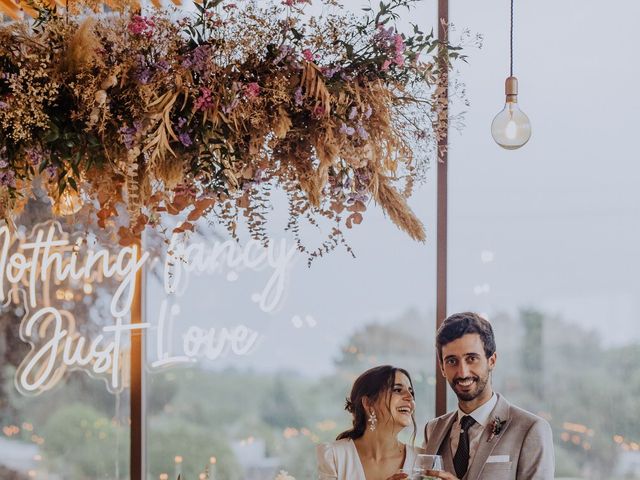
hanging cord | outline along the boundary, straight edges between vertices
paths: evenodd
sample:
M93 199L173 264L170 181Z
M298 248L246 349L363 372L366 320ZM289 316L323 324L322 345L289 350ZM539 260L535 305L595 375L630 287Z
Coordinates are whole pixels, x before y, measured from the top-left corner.
M511 0L511 7L510 28L510 76L513 76L513 31L514 9L514 0Z

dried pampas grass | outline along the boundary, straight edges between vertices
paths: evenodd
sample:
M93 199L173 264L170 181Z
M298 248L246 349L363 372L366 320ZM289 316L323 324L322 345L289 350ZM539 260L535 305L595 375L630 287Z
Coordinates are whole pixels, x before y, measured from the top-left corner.
M423 223L417 218L408 205L406 200L394 187L389 184L389 179L379 176L375 193L375 200L389 217L399 228L407 233L412 239L422 242L426 242L426 235Z

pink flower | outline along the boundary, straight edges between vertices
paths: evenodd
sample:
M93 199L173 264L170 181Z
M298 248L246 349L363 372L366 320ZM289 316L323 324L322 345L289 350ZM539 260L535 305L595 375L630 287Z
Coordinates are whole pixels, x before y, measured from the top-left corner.
M319 119L323 117L325 113L325 110L323 106L319 105L315 107L312 113L313 117L317 119Z
M258 83L254 82L247 84L244 88L245 97L249 99L255 98L259 96L261 89L261 88Z
M386 30L383 25L379 25L378 30L374 37L374 43L387 57L380 69L382 71L387 71L392 65L396 65L400 67L404 66L405 62L404 53L406 46L403 38L401 34L395 33L393 26Z
M399 66L404 66L404 55L405 45L402 37L400 34L396 34L394 38L394 42L395 54L394 63Z
M400 34L396 34L394 37L394 46L396 55L401 54L404 52L405 46L402 36Z
M196 111L201 110L205 110L209 108L213 105L211 94L212 93L210 89L205 87L200 87L200 96L196 99L194 107Z
M310 49L306 48L308 49L304 49L302 53L303 53L304 58L309 62L313 62L314 60L314 56Z
M312 3L311 0L283 0L282 3L283 5L291 7L295 6L299 4L307 3L310 4Z
M142 16L138 15L134 15L131 21L128 26L128 31L134 35L139 35L148 37L152 36L155 26L155 22Z

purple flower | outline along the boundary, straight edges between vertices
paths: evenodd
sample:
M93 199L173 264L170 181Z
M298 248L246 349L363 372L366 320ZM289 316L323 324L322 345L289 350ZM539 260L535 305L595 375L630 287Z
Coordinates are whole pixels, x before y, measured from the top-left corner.
M183 66L190 68L196 73L202 75L208 70L209 66L209 61L212 55L211 45L203 45L195 48L190 55L187 60L183 61Z
M182 144L186 147L188 147L192 145L192 141L188 133L184 132L179 134L179 139Z
M366 141L367 140L369 139L369 135L367 131L364 129L362 125L358 125L357 128L357 132L360 138Z
M49 178L49 179L53 179L56 175L57 174L57 170L55 166L50 165L45 168L45 172Z
M353 76L349 74L348 75L345 71L341 71L340 76L340 78L344 81L349 82L353 80Z
M342 70L340 66L334 66L332 67L321 67L321 71L324 76L329 79L331 79L334 75Z
M138 81L143 85L148 84L152 74L150 69L149 68L145 68L141 70L136 74L136 76Z
M129 127L125 125L118 130L121 136L121 140L127 149L133 148L138 131L134 123L134 127Z
M291 53L292 49L291 47L286 45L282 45L279 49L279 55L274 59L273 63L276 64L280 63L283 60Z
M387 49L394 40L394 27L385 28L383 24L378 25L378 30L374 36L374 42L379 48L383 49Z
M260 169L256 169L253 180L254 183L261 183L263 180L264 170Z
M186 118L182 117L179 117L176 125L178 129L182 129L183 127L187 122Z
M355 129L352 127L348 126L344 123L342 123L340 128L339 131L340 133L351 136L352 135L355 133Z
M352 193L347 199L347 203L349 204L353 204L358 201L362 202L363 203L367 203L368 199L368 197L365 193L359 192L355 193Z
M8 167L9 165L8 161L3 159L1 160L0 161L0 169L3 169Z
M369 106L368 104L367 109L364 114L365 119L369 119L371 117L372 113L372 109L370 105Z
M352 107L350 111L348 116L349 120L353 120L356 118L358 111L357 113L357 109L354 105L354 107Z
M9 107L9 104L3 101L0 101L0 109L4 109Z
M165 60L161 60L155 64L155 67L160 71L166 73L170 70L170 64Z
M27 148L25 152L27 157L27 159L31 166L36 166L40 164L44 159L44 155L42 151L38 148L33 147L31 148Z
M16 184L15 183L15 172L12 170L6 170L8 171L0 172L0 184L6 187L10 187L15 188Z
M304 105L303 104L303 100L302 88L300 87L298 87L295 92L294 97L294 99L295 105L300 106Z

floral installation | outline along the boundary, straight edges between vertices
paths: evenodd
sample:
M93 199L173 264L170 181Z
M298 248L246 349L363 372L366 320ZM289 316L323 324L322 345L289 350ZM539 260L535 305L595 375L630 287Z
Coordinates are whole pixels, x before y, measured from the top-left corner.
M121 13L93 16L78 8L60 12L40 0L30 3L39 16L34 23L18 22L0 26L0 217L11 223L36 187L46 189L57 214L86 214L101 227L117 227L121 244L131 243L148 226L163 227L164 216L179 215L174 232L192 231L202 216L221 222L236 239L238 226L243 221L253 238L267 242L267 215L272 206L270 195L278 187L287 194L289 219L286 229L294 234L300 250L314 258L345 242L342 229L361 223L369 201L375 201L395 224L415 240L425 241L425 228L406 203L415 182L421 180L447 125L441 117L443 88L436 86L440 68L450 68L452 59L464 59L459 47L440 48L432 33L423 33L416 25L409 34L399 32L394 25L401 9L410 9L417 0L391 0L366 9L361 18L345 12L335 0L324 0L324 14L306 18L302 8L310 0L283 0L260 8L251 2L208 0L195 4L196 14L177 20L172 12L154 9L145 14L132 12L125 0L112 3ZM321 217L333 223L328 237L318 250L308 251L300 237L301 220L316 226Z
M492 439L500 434L506 421L507 420L502 420L499 416L495 416L493 420L491 426L491 432L489 437L486 442L490 442Z

